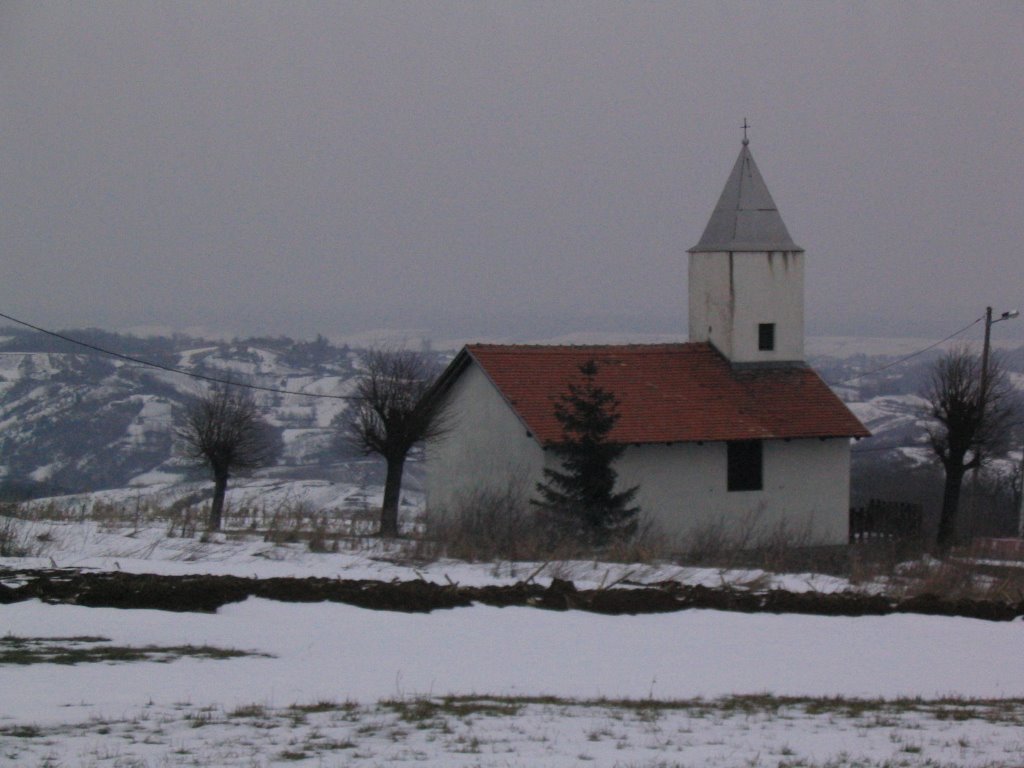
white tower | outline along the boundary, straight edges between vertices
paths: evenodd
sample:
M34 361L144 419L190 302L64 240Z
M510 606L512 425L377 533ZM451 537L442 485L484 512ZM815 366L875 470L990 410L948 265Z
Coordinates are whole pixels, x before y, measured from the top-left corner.
M689 337L691 341L711 343L734 364L795 362L804 360L803 298L804 290L803 250L793 242L751 154L745 128L740 154L699 243L689 250Z

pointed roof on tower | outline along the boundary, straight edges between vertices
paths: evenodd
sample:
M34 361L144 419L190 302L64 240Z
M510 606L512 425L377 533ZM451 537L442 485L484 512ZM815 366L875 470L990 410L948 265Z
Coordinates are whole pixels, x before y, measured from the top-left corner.
M778 251L803 252L802 248L793 242L749 149L749 142L745 134L740 153L699 243L688 251L691 253L727 251L751 252Z

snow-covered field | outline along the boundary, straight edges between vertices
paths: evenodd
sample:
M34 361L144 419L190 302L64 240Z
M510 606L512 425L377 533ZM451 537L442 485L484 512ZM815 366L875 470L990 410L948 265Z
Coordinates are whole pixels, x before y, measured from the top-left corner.
M326 766L411 764L434 766L862 766L1024 766L1024 622L994 623L965 619L902 615L856 618L687 611L661 615L619 616L480 606L420 614L376 612L339 604L293 604L251 599L205 615L26 603L0 606L0 764L24 766ZM347 578L415 578L476 584L516 581L536 570L535 565L395 562L394 553L371 543L350 552L315 554L302 544L274 545L258 537L172 538L161 527L113 528L93 523L21 522L23 538L47 544L38 558L3 558L0 568L69 566L165 573L232 573L248 576L314 575ZM841 579L578 562L550 564L536 578L557 575L592 585L625 575L640 582L672 578L711 584L723 579L772 583L792 588L842 589Z

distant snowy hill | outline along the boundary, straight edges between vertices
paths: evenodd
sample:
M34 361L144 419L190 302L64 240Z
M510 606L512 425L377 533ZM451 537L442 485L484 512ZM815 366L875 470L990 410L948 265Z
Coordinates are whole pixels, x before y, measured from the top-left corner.
M942 346L901 362L930 343L920 339L917 346L898 340L889 345L843 339L841 343L810 344L812 364L872 433L872 437L856 443L852 448L851 505L860 506L873 499L916 503L922 505L926 530L934 530L942 501L943 475L927 443L927 404L921 395L927 387L935 359L944 352ZM1024 433L1018 421L1017 434L1010 436L1010 453L996 459L982 478L971 475L963 490L961 499L970 535L1008 535L1016 533L1019 503L1014 480L1021 467L1021 449ZM1017 389L1024 390L1024 348L999 347L997 352Z
M203 381L106 355L36 333L7 331L0 342L0 480L10 496L88 492L102 489L174 484L204 477L176 454L173 431L189 398L206 387ZM178 336L142 339L97 331L73 332L76 339L141 360L210 377L235 380L304 394L255 393L266 419L279 431L286 446L278 466L263 474L296 478L352 478L368 471L367 464L338 440L333 421L346 407L346 400L308 395L347 395L357 372L358 352L344 346L334 346L321 337L311 343L272 338L225 342Z
M183 462L175 450L173 430L189 397L204 389L203 381L110 356L39 333L10 329L0 330L0 488L8 498L91 492L110 489L197 488L206 478L204 472ZM358 371L359 350L318 337L315 341L297 341L287 338L256 338L229 341L203 339L179 334L144 338L95 330L70 332L78 340L137 359L216 378L241 379L257 385L305 394L255 393L268 421L279 431L286 448L277 466L259 472L255 485L267 491L299 482L316 485L315 502L324 505L334 496L324 487L338 483L337 493L351 497L355 487L373 496L382 479L378 463L359 457L339 439L334 420L346 407L346 400L304 395L348 395ZM854 447L856 455L873 460L900 456L912 463L925 462L923 404L920 396L936 351L879 372L875 372L928 344L919 340L811 339L811 363L875 435ZM1006 365L1024 384L1024 347L1003 352ZM408 489L415 494L418 471L412 464Z

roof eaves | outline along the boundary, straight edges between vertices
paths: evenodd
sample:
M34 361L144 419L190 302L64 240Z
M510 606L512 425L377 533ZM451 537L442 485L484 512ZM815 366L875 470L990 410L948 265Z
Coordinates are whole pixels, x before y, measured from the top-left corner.
M750 243L738 242L716 243L702 243L687 250L688 253L767 253L804 253L806 249L794 244L784 246L777 243Z

